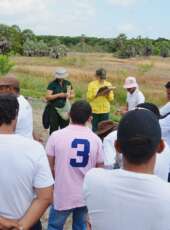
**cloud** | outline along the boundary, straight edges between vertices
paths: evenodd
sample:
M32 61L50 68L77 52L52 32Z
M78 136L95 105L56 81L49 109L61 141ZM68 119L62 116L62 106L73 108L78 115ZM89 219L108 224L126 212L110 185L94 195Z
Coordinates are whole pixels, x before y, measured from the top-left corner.
M1 10L0 21L4 23L13 24L18 24L22 29L26 28L30 28L38 34L58 34L56 35L66 34L79 35L82 33L86 33L89 29L89 25L95 16L96 12L96 8L95 1L97 0L80 0L82 1L76 0L0 0L0 8Z
M116 6L120 6L127 7L133 5L138 1L136 0L108 0L112 5Z

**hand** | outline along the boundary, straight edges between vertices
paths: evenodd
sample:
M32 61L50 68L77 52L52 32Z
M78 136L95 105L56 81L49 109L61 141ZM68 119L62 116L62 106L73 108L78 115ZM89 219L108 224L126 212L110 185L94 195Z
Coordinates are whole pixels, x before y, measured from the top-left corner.
M6 218L0 217L0 230L5 230L12 229L19 230L19 223L17 221L8 219Z

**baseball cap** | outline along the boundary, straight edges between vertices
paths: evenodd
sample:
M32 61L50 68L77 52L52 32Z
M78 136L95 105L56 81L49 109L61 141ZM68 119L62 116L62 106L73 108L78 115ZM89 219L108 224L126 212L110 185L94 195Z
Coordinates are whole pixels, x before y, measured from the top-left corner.
M157 119L162 119L163 117L160 113L159 109L158 108L155 104L146 102L144 103L139 104L138 103L137 108L146 109L152 112L156 115Z
M63 79L68 77L69 75L68 71L64 68L62 67L60 67L56 69L54 74L54 78L57 79Z
M120 144L123 155L128 156L129 161L135 163L137 162L138 164L146 162L155 152L156 147L157 147L160 142L161 138L161 130L158 119L157 118L154 114L154 113L145 109L137 109L129 112L122 118L119 124L118 128L117 139Z
M103 68L99 68L101 69L97 69L96 72L96 76L98 76L102 79L106 79L106 70Z
M138 87L138 85L135 77L130 76L125 79L124 88L126 89L131 88Z

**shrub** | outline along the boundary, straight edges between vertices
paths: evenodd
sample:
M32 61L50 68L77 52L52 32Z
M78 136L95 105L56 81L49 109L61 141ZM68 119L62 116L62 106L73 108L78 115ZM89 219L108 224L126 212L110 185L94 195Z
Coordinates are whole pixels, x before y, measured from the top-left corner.
M3 75L8 73L14 65L15 64L11 62L8 56L4 55L0 55L0 75Z

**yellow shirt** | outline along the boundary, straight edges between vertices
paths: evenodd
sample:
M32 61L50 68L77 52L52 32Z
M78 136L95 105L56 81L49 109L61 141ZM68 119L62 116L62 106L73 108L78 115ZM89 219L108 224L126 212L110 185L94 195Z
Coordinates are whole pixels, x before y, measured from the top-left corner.
M108 86L108 87L112 86L110 82L106 81L105 80L102 84L97 80L94 81L90 82L88 86L87 95L87 99L89 102L92 108L92 112L98 114L105 113L109 113L110 111L110 102L113 101L114 97L113 91L109 91L111 92L106 96L100 96L96 97L96 95L98 91L101 87Z

